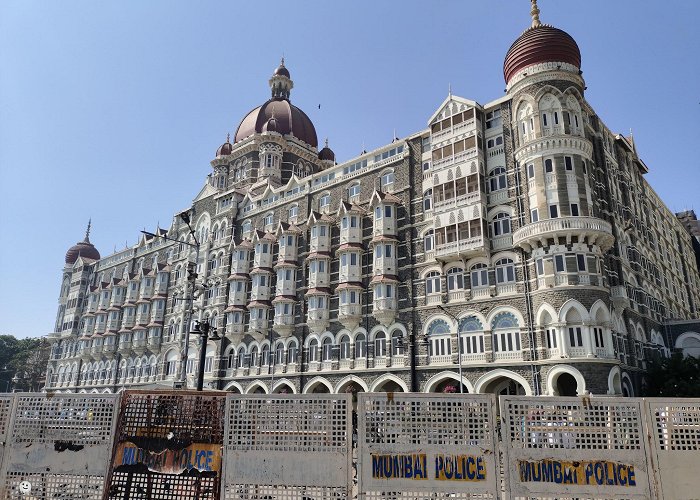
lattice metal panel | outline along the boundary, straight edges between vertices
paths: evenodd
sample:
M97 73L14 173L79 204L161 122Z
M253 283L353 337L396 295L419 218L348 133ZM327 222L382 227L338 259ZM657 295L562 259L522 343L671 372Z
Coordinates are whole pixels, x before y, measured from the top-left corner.
M138 445L145 444L149 449L185 447L190 443L223 443L223 426L225 395L207 394L192 392L187 393L168 391L135 392L128 391L123 394L122 407L117 439L118 442L128 441Z
M360 393L358 397L358 482L359 497L364 499L407 498L417 499L430 498L497 498L500 487L494 415L495 397L490 395Z
M41 395L33 394L17 394L11 424L7 432L7 446L0 476L0 489L7 498L20 498L20 484L31 489L31 493L21 498L48 499L52 498L81 499L101 498L108 464L110 459L119 398L118 395L94 395L80 394Z
M697 498L700 491L700 422L700 399L666 399L650 398L645 401L648 413L650 427L652 462L656 473L655 478L659 487L658 497L667 499L688 498Z
M262 396L228 395L226 417L227 421L224 452L225 472L224 494L226 499L276 498L283 499L332 499L348 497L351 473L351 395L330 395L268 395Z
M13 396L8 395L0 396L0 442L4 443L6 441L8 433L8 429L10 424L11 414L12 410ZM2 460L1 455L0 460Z
M66 474L32 474L17 472L9 472L5 486L3 499L28 499L37 500L41 499L84 500L102 500L104 476L93 476Z
M114 460L107 486L108 499L149 498L162 500L189 499L216 499L220 497L221 471L220 449L223 444L224 430L224 414L226 395L222 393L178 392L167 391L126 391L123 396L115 446ZM201 454L208 454L207 460Z
M48 443L53 444L57 441L69 442L76 446L103 445L112 443L114 421L117 411L116 403L117 395L86 395L64 394L51 396L32 394L17 396L17 404L10 439L11 443Z
M114 472L108 488L108 499L147 499L170 500L214 500L219 498L220 482L218 476L198 477L169 474L144 473L136 474L121 472Z
M594 498L605 499L634 498L650 498L650 481L646 456L647 447L645 438L643 408L640 399L620 398L511 397L501 397L500 403L503 449L507 458L506 477L512 498Z

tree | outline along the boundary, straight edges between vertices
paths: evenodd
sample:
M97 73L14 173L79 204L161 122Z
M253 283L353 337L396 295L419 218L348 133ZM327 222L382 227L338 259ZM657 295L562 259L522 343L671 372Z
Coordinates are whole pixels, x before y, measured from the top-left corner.
M49 354L49 343L43 338L30 338L18 339L11 335L0 335L0 392L13 390L24 391L39 391L44 385L44 380Z
M689 356L685 356L681 353L674 353L671 357L657 359L650 362L648 366L645 396L652 397L700 397L700 359Z

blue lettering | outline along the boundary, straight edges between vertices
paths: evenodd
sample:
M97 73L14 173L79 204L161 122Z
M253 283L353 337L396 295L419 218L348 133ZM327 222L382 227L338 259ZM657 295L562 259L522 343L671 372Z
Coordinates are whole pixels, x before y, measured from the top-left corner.
M480 480L484 480L486 476L485 472L485 468L484 461L483 457L478 457L476 461L477 467L477 479Z
M574 472L572 468L568 466L564 466L564 472L563 483L566 484L576 484L576 478Z

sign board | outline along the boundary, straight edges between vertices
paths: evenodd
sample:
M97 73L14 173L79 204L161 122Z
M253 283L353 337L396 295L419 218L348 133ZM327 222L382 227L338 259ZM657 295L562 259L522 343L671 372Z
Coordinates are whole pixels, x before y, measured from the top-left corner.
M351 396L331 394L305 395L228 395L226 409L226 433L224 443L224 495L226 499L276 498L312 498L317 499L348 498L351 478Z
M650 498L650 482L644 430L644 410L641 400L625 398L561 397L518 397L502 396L500 400L501 428L506 463L505 472L511 498L521 497L534 498L570 497L601 498Z
M494 417L495 397L491 395L421 394L387 393L359 393L358 398L358 481L359 499L386 498L390 496L417 498L430 498L433 494L448 495L452 498L472 498L475 493L482 498L497 498L500 487Z

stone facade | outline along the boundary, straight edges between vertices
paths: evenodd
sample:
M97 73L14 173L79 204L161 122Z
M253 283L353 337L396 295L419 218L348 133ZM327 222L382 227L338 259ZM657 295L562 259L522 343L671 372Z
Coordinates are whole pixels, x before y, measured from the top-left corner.
M646 359L655 352L670 352L669 321L698 318L700 281L690 236L644 179L647 169L630 138L611 133L584 98L584 81L572 64L548 61L521 69L509 80L507 96L485 105L450 94L428 121L428 128L340 164L327 146L318 152L312 124L304 129L306 141L283 131L286 117L263 111L289 99L292 81L280 67L270 81L274 96L261 110L251 134L220 146L204 185L188 211L175 216L169 228L144 235L135 247L97 260L82 255L65 266L47 381L48 390L113 392L129 387L193 385L199 357L199 338L185 334L198 321L209 321L223 339L207 343L204 368L206 387L241 392L458 391L461 372L464 391L506 394L635 394L640 391Z

